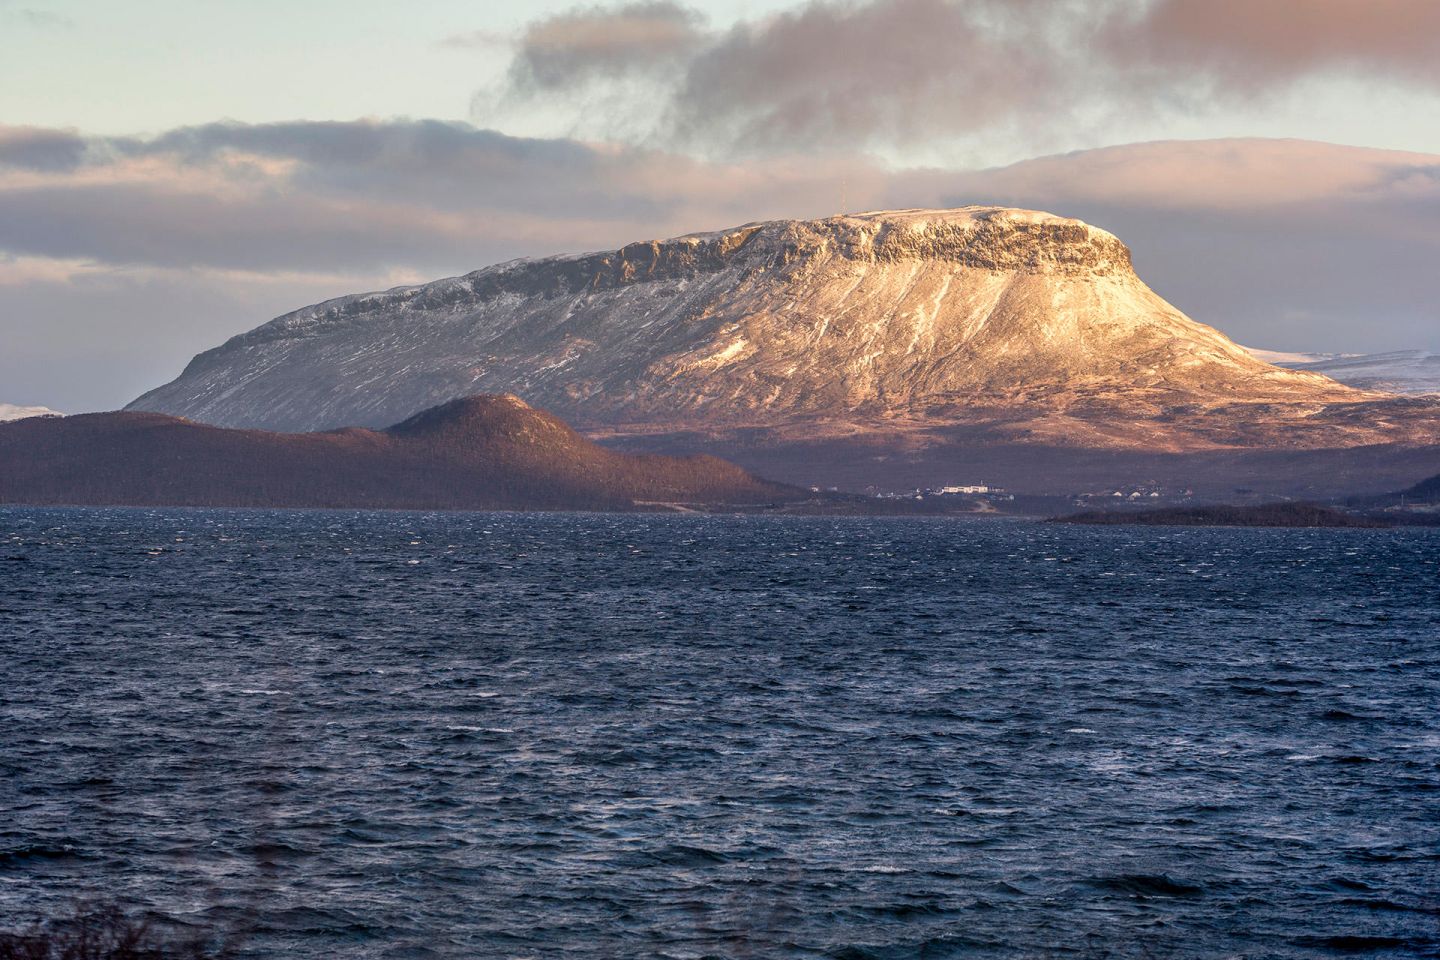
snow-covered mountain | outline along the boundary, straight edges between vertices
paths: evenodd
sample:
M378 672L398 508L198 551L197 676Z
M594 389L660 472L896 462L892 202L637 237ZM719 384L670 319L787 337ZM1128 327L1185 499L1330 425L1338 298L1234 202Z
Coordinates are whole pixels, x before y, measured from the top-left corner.
M1183 315L1140 281L1119 238L1082 222L1027 210L972 206L954 210L902 210L805 221L776 221L628 246L614 252L514 261L435 283L334 299L278 318L195 358L178 379L139 398L129 408L170 413L221 425L293 430L392 423L421 408L475 392L510 392L597 433L642 434L668 431L761 428L808 436L859 431L894 435L944 424L984 425L999 436L1054 444L1186 447L1273 443L1287 429L1286 444L1340 446L1430 435L1403 412L1380 425L1360 407L1383 400L1310 372L1285 370L1257 359L1222 334Z
M1440 353L1418 350L1405 350L1372 354L1292 353L1246 348L1257 359L1290 369L1305 370L1320 373L1342 383L1362 389L1421 395L1440 394Z
M5 403L0 403L0 422L9 421L41 416L52 417L62 416L57 412L42 406L22 406Z

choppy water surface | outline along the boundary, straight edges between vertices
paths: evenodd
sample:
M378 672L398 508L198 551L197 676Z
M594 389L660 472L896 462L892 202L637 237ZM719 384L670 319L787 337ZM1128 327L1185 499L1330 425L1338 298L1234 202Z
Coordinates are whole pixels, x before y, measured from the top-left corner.
M1434 532L1069 528L1010 521L0 510L0 918L13 924L92 895L188 924L243 932L250 957L799 957L1436 955L1440 945L1440 539Z

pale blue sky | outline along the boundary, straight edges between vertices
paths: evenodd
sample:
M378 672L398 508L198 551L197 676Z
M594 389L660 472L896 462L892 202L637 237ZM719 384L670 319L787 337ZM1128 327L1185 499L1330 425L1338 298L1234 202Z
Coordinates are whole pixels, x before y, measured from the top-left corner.
M4 7L9 13L0 45L0 115L9 123L78 127L88 132L118 134L150 132L225 118L249 122L289 119L332 119L403 114L459 119L466 116L470 95L488 59L503 66L503 57L442 47L442 37L482 28L513 30L529 11L562 6L545 0L523 4L494 4L460 0L363 4L338 0L244 0L140 0L126 4L107 0L16 0ZM63 17L63 21L19 17L21 6Z
M253 122L404 116L466 120L474 90L504 73L506 50L446 47L445 38L483 31L512 35L528 21L577 5L569 0L491 2L472 0L413 0L373 3L339 0L0 0L0 123L75 127L90 133L121 134L144 133L223 119ZM763 0L699 0L692 4L719 25L785 6Z

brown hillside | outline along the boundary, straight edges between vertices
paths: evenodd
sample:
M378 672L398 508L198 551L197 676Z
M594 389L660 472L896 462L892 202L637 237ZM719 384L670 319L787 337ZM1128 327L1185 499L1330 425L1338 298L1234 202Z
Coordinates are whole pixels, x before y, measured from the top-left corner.
M718 458L623 454L594 445L554 417L510 396L465 397L425 411L387 430L348 428L320 433L290 434L220 428L158 414L125 412L24 420L0 425L0 502L46 504L449 509L640 509L658 503L753 504L804 498L802 491L761 480Z

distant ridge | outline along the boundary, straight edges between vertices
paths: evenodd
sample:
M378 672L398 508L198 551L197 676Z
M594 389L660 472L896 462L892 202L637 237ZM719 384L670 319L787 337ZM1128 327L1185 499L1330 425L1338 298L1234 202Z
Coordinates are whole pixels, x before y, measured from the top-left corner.
M159 414L122 412L0 423L0 502L33 504L451 509L657 509L669 504L760 504L804 498L805 492L758 479L718 458L629 455L607 450L579 436L562 421L511 396L471 396L422 412L385 431L350 428L319 433L291 434L217 428Z
M1248 348L1248 352L1259 359L1285 368L1320 373L1342 383L1362 389L1408 394L1425 394L1440 395L1440 354L1423 350L1404 350L1370 354L1308 353L1289 353Z

